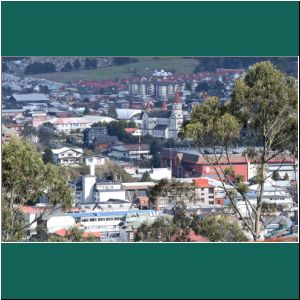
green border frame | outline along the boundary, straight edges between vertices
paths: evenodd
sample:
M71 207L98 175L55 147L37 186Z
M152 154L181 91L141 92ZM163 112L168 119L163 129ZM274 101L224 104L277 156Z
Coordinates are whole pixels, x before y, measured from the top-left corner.
M249 244L205 244L201 243L179 244L39 244L7 244L1 243L2 299L49 298L83 298L87 299L114 298L181 298L190 299L265 298L290 299L299 297L299 244L277 244L273 243ZM5 2L1 3L2 41L2 56L62 55L91 56L232 56L298 56L299 49L298 25L299 21L298 2L89 2Z

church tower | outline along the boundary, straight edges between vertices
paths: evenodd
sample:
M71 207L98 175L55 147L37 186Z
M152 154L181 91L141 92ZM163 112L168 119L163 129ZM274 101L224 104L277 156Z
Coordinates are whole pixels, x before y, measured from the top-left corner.
M178 133L180 132L183 121L182 103L179 94L179 90L177 90L172 104L172 113L170 119L169 134L170 132L169 138L172 138L177 139L178 137Z

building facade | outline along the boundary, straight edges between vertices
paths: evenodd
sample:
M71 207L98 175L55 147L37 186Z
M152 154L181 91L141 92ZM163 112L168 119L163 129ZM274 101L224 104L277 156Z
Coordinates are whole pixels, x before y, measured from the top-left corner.
M154 109L151 110L149 101L147 104L146 110L142 116L142 136L149 135L157 138L166 139L172 138L177 139L183 122L183 118L182 103L179 95L179 91L177 89L172 105L172 111L168 110L165 102L160 110Z

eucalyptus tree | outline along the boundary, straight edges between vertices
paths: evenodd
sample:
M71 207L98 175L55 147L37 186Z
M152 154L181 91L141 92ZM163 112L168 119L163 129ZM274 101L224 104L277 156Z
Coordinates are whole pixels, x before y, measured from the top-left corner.
M50 164L44 164L42 156L32 144L18 138L14 138L3 145L2 160L2 206L2 241L16 241L22 239L25 231L33 223L40 220L44 215L49 213L58 207L60 207L65 210L72 206L73 194L71 189L68 184L67 180L62 176L61 169L54 165ZM28 223L24 222L24 218L19 207L37 204L38 198L47 196L47 204L43 210L32 222Z
M297 87L294 79L287 77L269 62L261 62L256 64L240 79L235 81L233 92L229 104L222 104L218 98L214 97L207 98L204 103L197 106L193 109L191 120L183 129L184 137L192 139L205 159L213 168L223 183L223 187L234 208L255 240L260 239L261 227L261 211L266 180L268 176L266 170L269 161L277 157L283 161L288 154L294 156L297 152L297 136L298 132L297 113ZM224 169L221 165L225 163L231 165L229 150L240 142L240 133L243 128L248 129L255 133L257 142L259 147L249 147L244 154L257 163L257 174L256 178L258 183L257 202L254 206L247 197L247 188L241 179L237 180L232 168ZM244 199L250 218L246 220L237 206L235 200L235 194L231 191L227 190L224 183L225 178ZM212 155L206 155L207 148Z

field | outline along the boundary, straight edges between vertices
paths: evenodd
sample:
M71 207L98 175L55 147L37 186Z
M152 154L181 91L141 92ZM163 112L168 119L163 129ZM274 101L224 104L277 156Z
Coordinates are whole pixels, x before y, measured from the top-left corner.
M132 76L150 76L155 69L162 69L173 72L178 73L192 73L194 69L198 64L197 60L193 59L189 59L170 57L161 57L157 58L151 57L137 57L138 61L137 63L133 63L120 66L114 66L94 69L92 70L84 70L68 72L59 72L46 74L42 74L32 75L32 77L41 78L52 80L58 82L72 82L80 80L86 80L119 79Z

